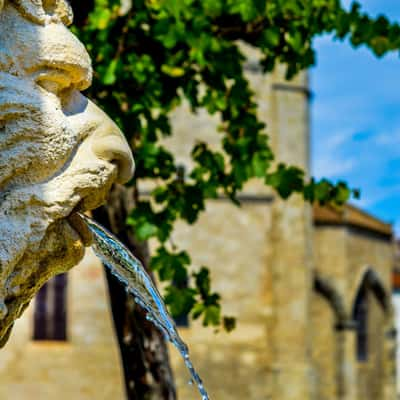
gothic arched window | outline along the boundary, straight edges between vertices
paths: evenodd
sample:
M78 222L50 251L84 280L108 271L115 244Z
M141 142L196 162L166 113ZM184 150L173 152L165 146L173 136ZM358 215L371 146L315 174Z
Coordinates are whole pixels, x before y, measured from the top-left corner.
M357 361L364 362L368 360L368 300L367 291L364 287L358 294L355 302L353 318L356 323L356 339Z

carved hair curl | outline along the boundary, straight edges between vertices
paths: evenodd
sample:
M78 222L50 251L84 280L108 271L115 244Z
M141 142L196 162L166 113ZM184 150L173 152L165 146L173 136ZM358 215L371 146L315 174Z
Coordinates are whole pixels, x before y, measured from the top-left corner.
M9 2L13 4L24 17L37 24L44 25L49 18L59 18L65 25L69 25L72 23L73 17L72 9L67 0L9 0ZM5 0L0 0L0 12L3 7Z

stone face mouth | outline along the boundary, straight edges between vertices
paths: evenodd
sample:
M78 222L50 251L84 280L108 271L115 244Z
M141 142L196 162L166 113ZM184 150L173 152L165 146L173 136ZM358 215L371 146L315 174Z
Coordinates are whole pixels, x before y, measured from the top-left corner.
M9 290L3 301L6 308L2 311L0 306L0 349L4 346L7 341L13 326L13 321L20 316L35 294L41 286L54 275L63 272L67 272L72 266L77 264L83 256L84 252L84 247L89 247L93 242L93 237L90 230L79 213L85 212L90 204L90 209L94 206L98 206L103 202L101 196L97 198L92 194L82 198L69 215L56 221L47 229L42 241L43 243L48 242L55 246L50 254L43 253L39 250L37 254L40 259L33 269L16 269L18 280L16 284L19 292L13 293ZM29 264L29 258L26 262Z
M82 241L83 245L86 247L90 247L93 241L93 237L92 234L86 224L77 212L72 212L67 218L67 220L72 229L75 231Z
M93 237L91 232L87 225L78 213L84 213L91 210L95 209L101 206L104 202L104 200L99 198L95 200L95 203L92 202L90 196L84 196L80 201L74 208L70 214L66 219L70 226L80 238L82 242L85 247L90 247L93 242Z

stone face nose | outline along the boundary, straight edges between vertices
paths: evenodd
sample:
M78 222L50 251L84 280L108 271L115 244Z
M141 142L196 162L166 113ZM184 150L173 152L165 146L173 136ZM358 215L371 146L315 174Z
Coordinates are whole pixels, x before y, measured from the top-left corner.
M97 132L93 138L93 145L92 149L98 158L114 163L118 166L118 172L117 183L125 183L131 179L134 171L134 161L129 147L120 130L110 126L111 130L107 131L107 127L101 127L102 132L99 135Z
M134 170L134 160L129 146L124 136L118 127L102 110L89 101L90 114L95 118L98 125L91 138L92 144L92 149L95 155L99 158L115 164L118 166L118 172L117 183L124 183L128 181L132 178Z

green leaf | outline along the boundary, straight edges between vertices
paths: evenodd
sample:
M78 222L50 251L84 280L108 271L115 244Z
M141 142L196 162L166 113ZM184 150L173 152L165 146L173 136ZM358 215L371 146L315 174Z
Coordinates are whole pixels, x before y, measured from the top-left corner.
M93 14L91 14L90 19L91 28L94 29L104 30L108 25L111 19L112 15L112 13L110 9L106 8L97 8Z
M263 31L263 39L265 44L270 47L275 47L279 45L280 41L280 31L279 27L268 27L267 29Z
M169 66L164 64L161 68L162 72L163 72L167 75L175 78L183 76L185 74L185 70L183 68L179 67Z
M254 171L254 175L261 178L265 176L268 164L268 160L265 159L261 154L257 153L252 159L252 166Z
M223 8L223 4L221 0L202 0L202 5L204 9L205 14L211 16L211 17L215 17L219 16L222 12Z
M116 72L118 64L118 59L113 59L108 66L102 78L102 83L105 85L113 85L116 81L117 77L116 76Z
M344 184L339 184L341 185L337 185L336 202L339 204L344 204L350 197L351 192L349 188Z
M205 305L202 303L198 303L194 305L192 309L192 315L193 319L197 319L204 313L205 309Z
M221 311L220 307L215 305L210 305L212 306L207 306L204 311L204 315L203 324L205 326L210 326L208 325L216 326L220 324L221 315Z
M253 19L258 15L258 11L253 2L253 0L239 0L241 1L233 0L228 0L227 2L230 7L230 11L234 14L237 13L242 17L243 21L247 22L252 20Z
M180 289L175 286L169 286L166 291L165 301L169 308L173 317L178 317L188 315L193 308L196 302L194 297L196 292L193 289L187 288Z
M210 281L209 270L203 266L199 272L194 274L196 285L200 293L203 298L207 298L208 295L210 291Z
M234 317L230 317L224 316L223 319L223 324L224 328L227 332L231 332L232 331L236 328L236 320Z
M303 182L304 173L302 170L296 167L290 166L289 167L283 164L279 164L277 170L266 177L266 183L270 185L277 190L280 196L285 199L289 197L292 193L302 191L304 186L304 180Z
M161 3L169 13L170 13L177 19L179 19L181 13L184 9L186 4L185 5L185 1L181 0L161 0Z
M390 48L390 44L387 38L385 37L380 36L373 38L371 41L371 45L373 50L376 55L380 57L384 55L389 49Z
M137 236L140 241L144 241L150 238L156 234L158 230L156 226L148 222L145 222L139 225L138 225L135 231L135 232Z
M300 53L303 47L303 45L304 41L302 37L301 32L297 31L292 31L294 32L287 32L285 36L286 42L292 47L294 51Z

